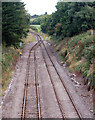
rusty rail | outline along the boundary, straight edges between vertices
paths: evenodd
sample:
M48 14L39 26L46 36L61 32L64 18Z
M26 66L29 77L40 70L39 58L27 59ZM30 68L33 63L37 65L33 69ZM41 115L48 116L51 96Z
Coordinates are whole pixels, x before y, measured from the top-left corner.
M33 49L35 54L35 49L38 49L36 48L40 45L40 41L39 41L30 49L29 53L27 63L26 75L25 82L24 89L23 102L22 107L21 120L24 119L25 119L26 111L26 107L27 97L27 93L28 83L29 75L30 61L31 51L33 51ZM39 91L37 86L35 83L36 89L37 105L38 115L38 120L40 117L41 112L40 114L40 109L39 105L40 107L39 102ZM36 67L36 62L35 63L35 82L37 80L37 76ZM36 61L35 55L34 53L34 57L35 61Z
M79 118L79 120L82 120L82 117L76 106L72 100L71 95L70 96L69 92L64 84L64 83L56 67L51 58L45 45L41 37L39 36L41 35L35 34L41 42L43 45L50 60L56 72L59 77L62 84L65 89L66 92L74 108ZM52 79L49 71L48 66L45 60L45 59L43 54L44 61L46 65L47 70L51 80L53 87L56 97L60 110L62 114L63 120L64 118L64 114L63 116L62 108L59 101L55 90L54 85L52 81ZM42 50L42 52L43 52L43 51Z

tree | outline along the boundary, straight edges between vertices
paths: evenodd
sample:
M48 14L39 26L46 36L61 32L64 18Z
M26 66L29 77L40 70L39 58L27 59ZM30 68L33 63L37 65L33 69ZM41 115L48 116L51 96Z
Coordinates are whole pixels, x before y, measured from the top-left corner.
M47 15L47 12L45 12L45 15Z
M56 6L57 11L51 15L51 22L49 21L50 22L43 21L42 27L44 24L44 29L47 30L46 32L51 35L56 35L56 37L62 37L62 38L66 37L70 37L74 35L76 35L84 31L86 31L92 28L95 29L95 11L94 13L95 6L95 2L90 3L84 2L58 2Z
M25 37L28 31L30 22L30 16L25 10L24 5L25 7L24 3L20 2L3 2L2 5L2 22L3 20L2 25L2 39L3 37L2 41L4 45L5 44L7 46L13 45L13 46L17 47L19 43L20 42L22 37Z

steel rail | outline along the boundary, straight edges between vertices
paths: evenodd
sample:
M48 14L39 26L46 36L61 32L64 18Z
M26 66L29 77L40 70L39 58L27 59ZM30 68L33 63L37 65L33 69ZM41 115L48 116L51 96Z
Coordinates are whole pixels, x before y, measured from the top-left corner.
M34 43L36 44L30 49L28 57L27 64L26 75L25 80L24 91L23 100L22 107L21 120L24 119L25 119L26 112L26 108L27 96L27 91L28 85L29 73L30 61L31 51L36 49L40 44L40 41L36 42L38 43ZM38 94L38 93L37 92L37 94ZM38 102L37 101L37 103L38 103Z
M35 79L36 93L36 97L37 101L36 99L37 103L37 108L38 120L42 119L41 109L40 98L39 85L38 79L37 66L37 61L35 53L35 50L34 52L34 57L35 71Z
M82 120L82 117L78 110L76 106L72 100L71 96L68 91L65 85L64 84L62 79L54 63L51 58L45 45L40 35L36 34L34 35L36 35L40 38L37 38L41 41L44 47L49 58L55 70L59 77L62 84L65 89L66 92L74 108L80 120ZM49 75L50 75L49 69L48 71ZM60 107L61 112L62 110L62 108ZM55 89L54 87L54 91L56 92ZM44 62L47 64L46 61ZM47 65L45 66L49 67ZM57 99L58 103L60 102L58 101ZM57 93L56 96L57 98ZM54 84L52 85L54 86ZM44 59L45 61L45 58ZM51 78L51 77L50 76L50 78ZM63 118L64 118L64 117L63 116Z
M53 91L54 89L55 96L58 103L59 108L62 116L63 120L65 119L63 114L64 114L62 110L62 107L58 98L58 96L56 92L52 78L50 72L48 68L48 66L45 59L44 54L42 49L42 55L47 69L48 75L49 73L50 80L53 86Z

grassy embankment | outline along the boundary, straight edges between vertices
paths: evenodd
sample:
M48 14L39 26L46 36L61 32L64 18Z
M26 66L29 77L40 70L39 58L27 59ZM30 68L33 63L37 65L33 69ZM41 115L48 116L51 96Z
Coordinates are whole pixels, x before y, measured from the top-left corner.
M60 42L56 41L56 51L57 51L59 56L62 61L66 62L67 66L68 64L69 71L74 72L77 74L81 73L85 79L85 84L88 83L90 83L91 88L95 88L95 65L94 67L95 63L95 45L94 47L95 39L95 35L93 36L90 31L85 32L87 33L83 33L75 36L71 38L67 38L61 41Z
M27 43L35 41L35 39L34 35L33 35L30 33L29 32L27 38L24 38L23 40L25 45L26 43L27 45ZM34 32L31 30L30 30L30 31Z
M31 29L35 31L36 32L40 32L41 30L40 25L30 25Z
M0 83L2 86L2 91L5 91L7 87L10 82L12 76L12 72L15 70L15 66L19 57L20 48L16 49L12 47L3 47L2 50L3 55L2 53L2 59L0 59L1 61L0 62L2 65L2 77L0 77ZM28 34L27 38L24 38L23 41L24 41L23 46L23 48L25 44L29 42L31 42L35 40L34 36L29 33Z
M10 81L11 75L12 77L12 72L15 68L15 67L19 54L18 55L19 50L15 49L12 47L3 47L2 50L2 62L1 60L2 64L2 91L6 90L7 87Z

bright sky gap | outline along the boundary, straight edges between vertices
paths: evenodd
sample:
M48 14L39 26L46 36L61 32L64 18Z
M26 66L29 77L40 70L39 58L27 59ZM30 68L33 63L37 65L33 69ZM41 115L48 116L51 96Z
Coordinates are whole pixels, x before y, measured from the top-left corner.
M53 14L51 13L56 11L56 7L55 7L57 3L59 0L20 0L26 4L26 6L25 7L29 14L30 12L30 15L34 15L35 14L40 15L45 13L46 12L49 14Z

